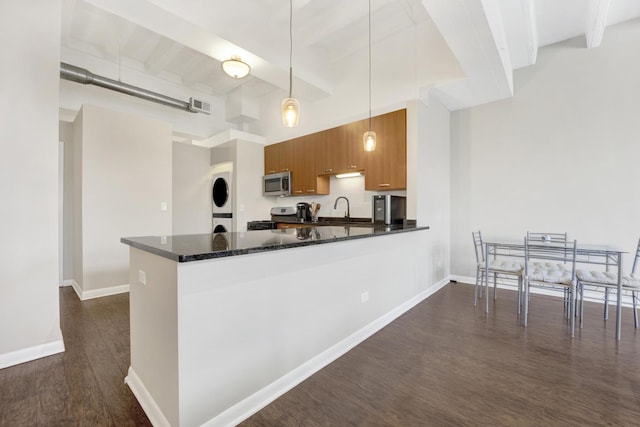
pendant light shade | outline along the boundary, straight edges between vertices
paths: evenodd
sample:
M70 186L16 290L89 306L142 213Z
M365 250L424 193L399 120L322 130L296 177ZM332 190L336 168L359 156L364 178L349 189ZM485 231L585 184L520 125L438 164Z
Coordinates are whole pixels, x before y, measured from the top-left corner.
M369 7L368 26L369 54L368 81L369 79L369 130L363 134L363 147L364 151L370 152L375 150L376 146L376 133L372 130L371 125L371 0L368 3Z
M289 58L290 62L289 85L289 97L284 99L281 104L282 121L285 126L290 127L294 127L298 125L300 114L300 105L297 99L293 98L292 93L292 51L293 47L292 36L292 0L290 0L290 23L289 27L290 43L290 53Z
M236 56L232 56L231 59L226 60L222 62L222 68L225 73L230 76L234 78L242 78L249 74L250 70L250 66L245 62L241 61L240 57Z
M367 152L375 151L376 145L376 134L374 131L371 130L367 131L363 134L363 145L364 151L369 151Z
M298 125L300 113L300 105L297 99L291 97L283 99L281 106L282 112L282 116L283 124L287 127L294 127Z

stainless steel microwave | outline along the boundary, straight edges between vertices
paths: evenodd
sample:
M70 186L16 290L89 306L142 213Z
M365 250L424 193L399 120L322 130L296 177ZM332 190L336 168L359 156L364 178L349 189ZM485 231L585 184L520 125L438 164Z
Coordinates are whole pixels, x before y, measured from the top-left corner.
M281 172L283 173L278 173L266 175L263 178L263 196L291 196L291 172Z

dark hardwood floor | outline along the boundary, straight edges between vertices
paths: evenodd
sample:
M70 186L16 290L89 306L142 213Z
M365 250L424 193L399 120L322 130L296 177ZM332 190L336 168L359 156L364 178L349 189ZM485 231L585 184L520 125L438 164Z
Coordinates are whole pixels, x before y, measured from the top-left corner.
M348 353L245 421L241 426L379 426L516 425L520 426L581 425L640 426L640 338L633 326L631 309L625 309L622 341L616 343L613 317L608 323L603 321L601 304L586 304L585 325L571 340L559 299L532 295L529 328L523 328L515 314L515 292L500 290L498 300L487 317L481 308L473 308L473 286L461 284L450 284ZM129 364L129 333L128 294L80 302L71 288L61 288L61 322L66 348L64 353L0 370L0 426L149 426L149 421L123 380Z
M585 327L571 340L567 323L563 318L561 301L553 297L532 296L528 329L520 326L515 310L516 292L499 290L496 306L487 318L481 308L473 308L473 287L465 284L449 284L439 292L241 424L245 427L266 426L473 426L481 425L536 426L602 425L640 426L640 343L632 322L632 311L626 308L621 342L615 342L615 324L613 319L605 324L602 318L602 304L585 304Z
M81 302L71 287L60 288L60 300L61 324L66 352L0 370L0 425L9 427L28 426L147 426L151 425L137 401L124 381L129 365L129 302L128 293Z

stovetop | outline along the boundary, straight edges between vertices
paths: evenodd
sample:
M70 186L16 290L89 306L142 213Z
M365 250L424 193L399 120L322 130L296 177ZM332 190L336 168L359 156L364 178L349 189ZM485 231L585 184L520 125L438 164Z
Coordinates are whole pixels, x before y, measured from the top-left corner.
M247 224L247 230L262 230L275 229L277 228L277 224L275 221L269 220L259 220L255 221L249 221Z

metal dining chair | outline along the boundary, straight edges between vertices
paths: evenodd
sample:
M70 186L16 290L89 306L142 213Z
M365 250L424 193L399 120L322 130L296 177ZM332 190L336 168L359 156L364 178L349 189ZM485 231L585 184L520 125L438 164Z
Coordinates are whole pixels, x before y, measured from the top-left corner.
M608 319L609 291L618 288L618 274L613 272L605 271L591 271L582 269L576 271L579 302L578 300L580 315L580 327L583 327L584 297L584 287L587 285L604 288L604 320ZM636 329L639 327L637 304L637 292L640 291L640 273L636 270L639 266L640 250L640 238L637 245L631 273L622 275L622 290L631 291L634 317L634 325Z
M516 278L518 283L518 314L520 314L520 296L522 288L522 284L524 268L522 262L504 257L498 257L499 253L492 253L488 263L488 274L493 276L493 291L494 301L496 297L497 280L499 276L512 276ZM485 249L482 238L481 231L473 232L472 233L476 258L476 279L474 291L474 306L477 306L478 297L482 298L482 287L484 283L485 272L487 263L485 261Z
M528 326L529 299L531 286L549 288L562 288L565 292L565 299L568 304L567 316L570 320L571 330L571 336L575 336L575 320L576 282L576 241L570 242L554 242L534 240L525 237L525 262L524 285L524 303L523 326Z
M546 244L561 245L565 245L568 240L568 233L542 232L531 232L527 231L527 239L531 242L537 242ZM569 302L569 298L568 291L569 290L565 289L563 298L564 304L564 309L568 316ZM561 263L566 263L567 259L563 259Z

